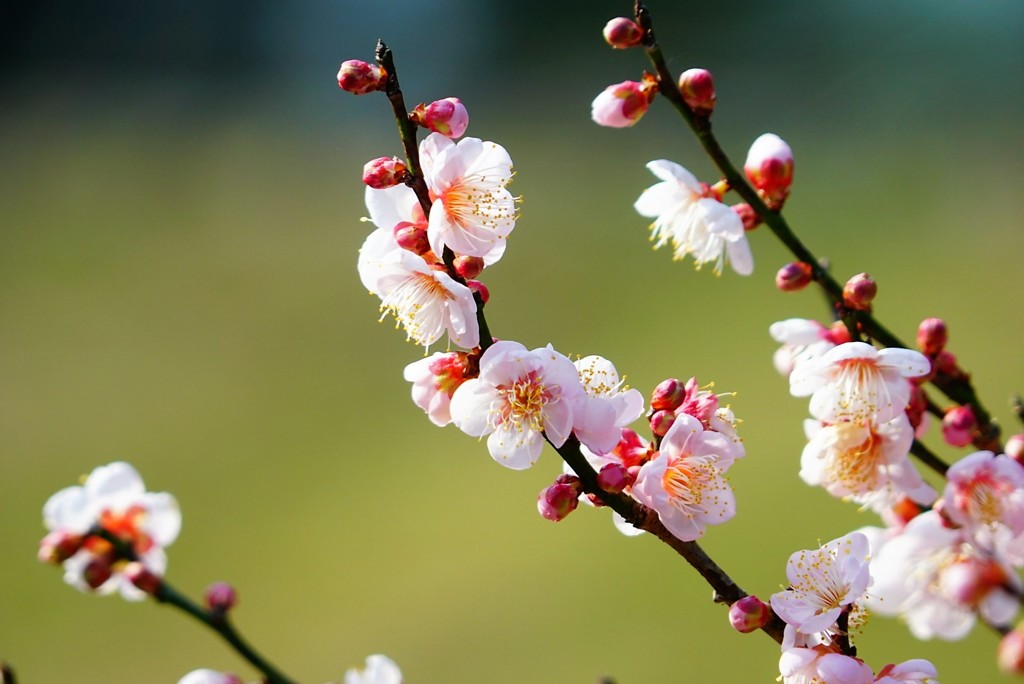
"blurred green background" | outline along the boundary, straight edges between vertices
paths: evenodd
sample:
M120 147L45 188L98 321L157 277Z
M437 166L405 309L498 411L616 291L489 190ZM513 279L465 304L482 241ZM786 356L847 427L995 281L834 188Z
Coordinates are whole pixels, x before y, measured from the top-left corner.
M608 84L637 77L647 65L641 52L612 52L599 37L606 19L630 12L630 3L310 2L111 2L98 6L58 1L5 3L0 11L0 473L4 559L0 569L0 656L14 664L23 682L172 682L198 666L256 675L213 636L170 608L78 594L35 558L44 500L98 465L122 458L136 465L152 490L176 494L185 526L170 551L169 580L195 597L213 580L230 580L241 594L236 623L273 661L304 683L337 679L374 651L396 659L410 684L576 682L774 681L779 647L762 636L736 635L696 574L654 540L618 536L604 511L581 510L556 526L537 516L534 497L560 470L553 451L523 474L492 463L483 443L429 423L409 399L401 368L423 354L379 316L355 275L356 252L367 232L359 173L365 159L401 152L385 99L344 95L332 81L340 60L371 57L378 36L393 46L408 103L459 95L472 113L469 134L505 144L515 163L523 213L503 261L484 275L493 296L487 314L494 334L571 354L608 356L645 395L663 377L695 375L731 392L749 455L731 471L740 514L707 536L705 547L747 590L766 596L782 587L788 555L876 520L801 484L797 473L806 400L792 398L772 367L768 324L785 317L823 315L819 294L775 292L772 275L788 258L766 230L752 234L756 274L718 277L652 251L631 202L654 180L642 164L667 156L711 182L715 176L678 119L660 103L634 130L603 130L589 122L589 101ZM839 279L867 270L881 283L875 312L906 340L922 317L943 315L951 327L951 345L1008 431L1016 431L1007 398L1024 387L1019 289L1022 236L1024 9L1016 0L969 3L930 0L753 3L725 0L710 6L650 3L672 69L705 66L715 74L720 98L715 130L738 162L755 136L769 130L784 136L796 153L796 184L786 214L813 251L830 258ZM979 627L963 644L915 643L898 622L875 617L857 642L872 667L917 656L934 660L945 683L997 680L994 635Z

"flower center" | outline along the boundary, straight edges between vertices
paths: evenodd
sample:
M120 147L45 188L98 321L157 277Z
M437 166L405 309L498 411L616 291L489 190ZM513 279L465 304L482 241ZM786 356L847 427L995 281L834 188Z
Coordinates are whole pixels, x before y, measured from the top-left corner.
M509 423L519 431L525 430L539 432L544 431L544 410L547 404L558 399L552 389L545 386L541 377L535 372L531 372L509 385L496 387L503 400L501 408L496 412L495 424Z
M396 287L383 298L381 303L382 319L389 311L405 329L409 337L419 344L428 345L441 337L446 326L446 303L456 297L432 274L413 270L407 278L403 279Z
M705 497L709 498L712 505L716 502L718 493L726 486L717 478L718 470L708 457L689 456L689 457L678 458L667 467L662 477L662 487L669 496L670 503L681 512L690 517L707 511L708 507L704 505Z

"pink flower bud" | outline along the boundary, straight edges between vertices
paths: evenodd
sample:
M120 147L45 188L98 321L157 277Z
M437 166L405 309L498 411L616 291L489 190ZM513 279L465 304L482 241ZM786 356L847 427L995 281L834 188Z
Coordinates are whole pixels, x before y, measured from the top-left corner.
M368 186L374 189L386 189L403 183L409 176L406 165L396 157L381 157L369 161L364 166L362 180Z
M748 633L759 629L767 624L772 615L771 608L755 596L751 595L738 600L731 605L729 611L729 619L733 628L742 633Z
M609 87L596 97L592 104L592 118L598 125L620 128L632 126L645 114L657 90L657 82L653 76L645 75L644 82L626 81Z
M561 520L578 507L578 501L582 488L579 479L570 475L563 475L558 478L555 483L540 492L537 502L538 510L543 517L554 522Z
M910 397L906 411L907 416L911 425L915 430L921 425L928 407L928 399L922 387L918 384L912 382L911 387Z
M777 288L784 292L790 292L802 290L812 281L813 271L813 267L809 264L805 262L791 262L779 269L775 277L775 283Z
M624 489L632 484L633 480L630 476L626 467L618 463L609 463L602 467L597 477L598 485L605 491L616 494L622 492Z
M658 410L653 413L650 418L650 425L652 433L660 437L665 436L675 421L676 417L674 411L664 410Z
M917 343L920 350L929 357L933 357L943 350L948 340L948 333L946 325L942 318L926 318L920 324L917 333Z
M1017 433L1007 438L1004 451L1007 456L1024 465L1024 433Z
M850 341L850 329L846 327L846 324L841 321L837 321L829 326L827 331L825 331L825 339L834 344L845 344Z
M1024 674L1024 634L1021 630L1022 625L1018 625L1015 629L1003 636L999 644L997 652L997 662L1000 669L1004 672L1010 674Z
M939 578L939 587L943 595L961 606L974 608L987 596L990 591L1005 584L1009 579L1005 571L995 561L988 559L971 558L953 563L944 569Z
M427 226L403 221L395 225L393 232L394 237L398 245L403 248L416 254L423 255L430 251L430 247L427 232Z
M433 132L439 133L450 138L459 138L464 134L468 126L469 120L468 110L459 98L449 97L433 102L429 105L419 104L410 114L410 119L417 124Z
M652 393L650 404L651 410L663 410L674 411L677 407L681 405L686 396L686 385L678 379L674 378L670 378L663 381L656 386Z
M603 35L606 42L612 47L616 49L623 49L640 45L643 38L643 31L639 25L634 21L625 17L617 17L608 21L603 30Z
M748 232L754 230L760 225L761 219L751 206L746 203L738 203L730 207L740 218L743 223L744 230Z
M489 300L489 290L483 283L477 280L467 280L466 284L469 289L479 296L482 304L486 304Z
M850 278L845 285L843 289L843 301L844 305L851 309L858 310L870 310L871 304L877 293L877 283L866 273L861 273Z
M61 530L55 530L48 533L41 541L37 557L43 563L60 564L77 553L84 543L84 537L76 534Z
M366 94L378 90L383 90L387 80L387 74L380 66L370 64L360 60L348 60L341 64L337 77L339 87L347 92L359 95Z
M132 561L125 565L122 572L126 578L134 584L137 588L150 595L154 595L159 591L162 581L160 577L147 568L141 563L137 561Z
M455 257L454 262L454 267L457 273L464 279L472 279L477 277L483 270L485 266L484 260L480 257L474 256L460 255Z
M237 603L238 597L235 588L230 584L226 582L214 582L205 589L204 596L204 601L208 609L214 613L223 614L233 608Z
M753 186L760 191L770 206L776 209L787 198L793 178L794 162L792 151L784 141L775 134L767 133L757 138L749 149L744 168L747 177Z
M714 108L716 100L716 95L712 76L709 71L699 68L692 68L683 72L679 79L679 89L684 101L695 113L706 116L710 114Z
M956 447L968 446L973 440L977 427L977 420L969 405L953 407L946 411L942 421L942 431L944 440L949 444Z
M82 572L82 579L88 587L95 590L101 586L109 580L113 573L112 565L108 559L104 557L97 557L90 561L85 567Z

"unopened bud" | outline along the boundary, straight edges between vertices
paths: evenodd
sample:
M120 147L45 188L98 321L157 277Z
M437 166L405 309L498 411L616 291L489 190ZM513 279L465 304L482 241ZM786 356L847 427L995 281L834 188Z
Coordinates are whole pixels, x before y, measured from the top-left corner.
M844 344L851 341L851 335L848 327L841 321L834 321L824 334L826 339L836 345Z
M945 322L940 318L926 318L920 324L917 333L917 343L920 350L929 357L933 357L940 353L944 348L948 340L948 332Z
M877 283L866 273L861 273L854 276L848 280L843 289L843 302L846 307L856 310L870 310L871 304L877 293Z
M642 42L643 36L643 31L639 25L634 21L625 17L617 17L608 21L603 30L603 35L606 42L612 47L618 49L623 49L636 46Z
M537 502L538 510L543 517L554 522L560 521L577 508L579 496L582 490L579 479L574 476L564 475L558 478L555 483L540 492Z
M404 182L409 175L406 165L396 157L381 157L369 161L364 165L362 179L364 183L371 188L380 190L396 186Z
M398 245L403 248L416 254L423 255L430 251L430 248L426 225L415 224L403 221L395 225L393 231L393 235Z
M766 133L757 138L750 147L744 166L745 174L753 186L759 190L771 208L779 208L788 195L793 179L794 161L791 149L778 135Z
M943 416L942 425L943 438L949 444L956 447L968 446L974 438L977 428L977 420L970 406L965 405L950 408Z
M82 579L88 587L95 590L107 582L111 577L113 573L111 563L104 557L96 557L87 564L82 572Z
M1024 465L1024 433L1017 433L1007 438L1005 445L1004 452L1007 456L1021 464Z
M633 482L626 467L619 463L609 463L602 467L597 477L598 485L605 491L616 494L621 492Z
M735 601L729 608L729 619L733 628L742 633L748 633L759 629L767 624L771 617L772 612L769 606L755 596L751 595Z
M673 411L681 405L686 396L686 388L685 383L675 378L670 378L663 381L656 386L652 393L650 404L652 410L664 410Z
M84 543L83 536L60 530L50 531L41 541L37 557L42 563L60 564L77 553Z
M977 606L992 590L1006 584L1009 579L1005 571L995 560L971 558L953 563L943 570L939 578L939 587L943 595L959 605L972 608Z
M592 104L592 119L599 125L618 128L633 126L646 112L657 91L657 80L652 76L646 74L643 82L627 81L610 86L597 96Z
M1010 674L1024 674L1024 633L1021 624L1001 638L997 652L997 662L1000 669L1004 672Z
M761 222L761 218L749 204L745 203L739 203L730 206L731 210L739 216L743 224L744 229L747 233L757 228Z
M678 83L680 92L685 103L696 113L706 116L713 111L716 101L716 95L712 76L710 72L701 68L692 68L682 72Z
M347 92L359 95L366 94L378 90L384 90L387 78L387 74L380 66L371 64L360 60L348 60L341 64L337 77L339 87Z
M906 409L906 413L911 426L916 430L922 423L928 407L928 399L923 388L920 384L911 383L910 397Z
M454 267L457 273L464 279L472 279L477 277L483 270L485 266L484 260L478 256L459 255L454 258Z
M469 289L473 291L475 295L478 295L482 304L486 304L489 300L489 290L483 283L477 280L467 280L466 284Z
M813 271L813 267L809 264L805 262L792 262L787 264L778 270L775 277L775 283L777 288L784 292L790 292L802 290L812 281Z
M215 582L207 587L204 593L204 601L207 607L211 612L219 614L224 614L233 608L237 603L238 598L235 588L230 584L226 582Z
M468 126L469 120L468 110L459 98L449 97L433 102L429 105L419 104L410 114L410 119L419 125L433 132L439 133L450 138L459 138L464 134Z
M150 595L154 595L159 591L162 581L160 577L147 568L141 562L133 561L126 564L122 571L126 578L134 584L137 588Z
M650 418L650 425L652 433L660 437L664 437L675 422L676 417L674 411L664 410L658 410L653 413Z

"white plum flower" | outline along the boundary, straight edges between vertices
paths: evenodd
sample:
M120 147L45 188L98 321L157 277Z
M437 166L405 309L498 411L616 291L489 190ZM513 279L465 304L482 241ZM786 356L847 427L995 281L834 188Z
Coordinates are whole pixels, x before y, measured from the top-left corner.
M913 350L898 348L877 349L864 342L849 342L836 346L819 357L798 364L790 375L790 390L793 396L811 396L810 413L814 417L829 424L842 421L884 423L889 422L905 411L910 397L909 378L922 376L930 371L930 363L924 355Z
M479 345L479 329L476 315L477 309L472 291L440 270L433 268L420 256L397 246L390 231L380 227L368 236L360 251L357 267L364 286L381 299L382 318L390 312L406 331L409 339L428 348L447 332L450 340L461 347L469 349Z
M476 437L488 435L487 445L490 455L500 464L513 469L526 469L534 464L541 453L545 436L557 447L565 443L572 430L575 415L585 397L576 368L571 361L549 346L528 351L520 342L500 341L491 345L480 358L479 377L465 381L451 397L450 412L452 420L463 432Z
M769 328L769 333L774 340L782 344L773 356L773 362L780 375L789 376L797 364L810 359L818 358L841 342L849 341L848 333L844 334L844 339L837 340L838 335L835 331L812 319L792 318L773 323Z
M963 526L972 539L984 550L1006 552L1012 540L1024 534L1024 466L1004 454L996 455L989 451L979 451L966 456L952 465L946 473L947 482L943 497L943 513L956 524Z
M869 546L867 537L858 531L829 542L818 549L797 551L788 559L786 575L790 585L788 589L773 594L770 599L773 610L784 621L802 634L809 635L827 631L835 624L845 606L853 604L862 598L871 581L869 570Z
M684 541L692 541L704 536L706 526L724 523L735 515L735 497L723 474L733 462L732 448L726 438L715 432L705 430L697 419L687 414L679 414L662 440L660 450L655 457L641 467L631 491L635 499L657 513L662 523L673 535Z
M135 586L123 572L131 559L121 555L111 542L95 534L98 528L124 543L142 566L155 576L162 577L168 561L164 549L176 539L181 527L181 515L176 500L170 493L148 493L141 477L131 465L121 461L95 468L82 485L62 489L50 497L43 507L44 524L52 535L68 535L80 538L80 543L73 554L62 560L67 583L83 591L94 591L102 595L117 591L127 600L143 600L148 594Z
M394 661L384 655L377 654L366 657L366 668L359 670L354 668L347 671L345 675L345 684L402 684L403 680L400 669Z
M818 645L810 648L798 647L784 649L779 664L781 679L785 684L871 684L874 680L873 672L863 661L837 652L825 646Z
M621 438L622 430L637 419L644 411L643 395L636 389L624 388L615 366L603 357L593 355L579 359L575 363L586 397L579 412L574 418L574 432L582 444L595 452L606 453L615 448Z
M504 251L506 238L513 229L516 221L516 200L506 188L512 177L512 162L506 150L498 144L470 137L464 138L457 143L439 133L432 133L420 143L420 156L424 177L433 203L429 217L428 237L431 248L439 257L446 246L457 254L481 257L488 263L496 261Z
M712 263L716 274L721 274L723 262L727 257L734 271L741 275L749 275L753 269L753 260L741 218L728 206L711 197L709 191L686 168L667 160L656 160L648 163L647 168L662 181L643 191L634 204L636 211L643 216L655 219L651 226L651 237L656 249L668 243L672 245L675 259L681 259L688 255L692 255L698 268L707 263Z

